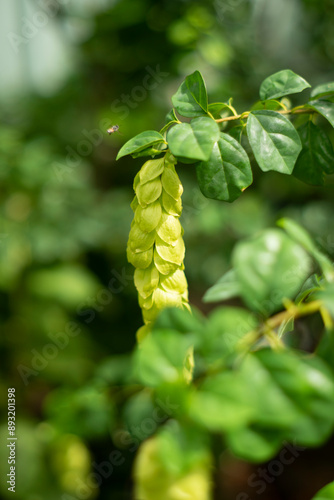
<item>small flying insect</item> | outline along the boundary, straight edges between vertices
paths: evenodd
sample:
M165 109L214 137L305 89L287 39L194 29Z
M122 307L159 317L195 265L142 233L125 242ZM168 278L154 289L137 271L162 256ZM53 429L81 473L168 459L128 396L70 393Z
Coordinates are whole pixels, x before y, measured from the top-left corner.
M119 126L117 125L113 125L113 126L107 129L107 132L109 135L113 133L118 131L119 130Z

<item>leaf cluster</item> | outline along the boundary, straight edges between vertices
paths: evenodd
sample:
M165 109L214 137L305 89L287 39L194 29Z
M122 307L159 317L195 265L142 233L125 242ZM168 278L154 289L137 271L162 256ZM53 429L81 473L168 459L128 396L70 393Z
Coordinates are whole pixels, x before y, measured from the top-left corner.
M333 128L334 124L334 83L324 84L313 89L309 100L302 106L292 107L288 96L301 92L312 86L304 79L290 70L282 70L265 79L260 86L260 100L252 106L250 110L238 113L232 104L232 97L226 102L209 103L205 82L199 70L187 76L172 98L173 108L166 117L165 124L160 132L146 131L129 140L120 150L117 159L129 154L134 157L160 154L168 149L179 161L195 165L199 187L206 197L229 202L235 201L253 180L251 153L262 172L275 171L288 175L293 175L304 182L315 185L324 185L326 175L334 174L334 153L332 143L325 130L319 126L319 116L324 117ZM182 123L178 116L188 119Z

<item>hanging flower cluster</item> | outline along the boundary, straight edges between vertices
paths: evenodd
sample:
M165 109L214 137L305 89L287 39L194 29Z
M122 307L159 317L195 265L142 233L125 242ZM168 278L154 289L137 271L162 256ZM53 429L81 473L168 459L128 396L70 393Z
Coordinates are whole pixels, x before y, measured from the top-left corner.
M134 471L135 485L135 498L142 500L209 500L211 496L212 485L211 476L212 461L210 456L204 457L195 464L188 470L178 474L171 470L167 471L161 459L157 435L146 440L140 447L135 463Z
M181 196L183 192L183 188L175 169L176 159L168 153L161 158L147 161L137 174L134 180L134 190L136 194L131 206L134 212L134 218L132 223L128 241L127 252L128 261L133 264L135 268L134 280L139 296L139 303L142 310L144 325L137 332L138 340L144 338L150 330L152 323L160 311L167 306L185 307L189 309L188 300L188 291L183 262L185 251L183 237L183 230L179 220L182 210Z

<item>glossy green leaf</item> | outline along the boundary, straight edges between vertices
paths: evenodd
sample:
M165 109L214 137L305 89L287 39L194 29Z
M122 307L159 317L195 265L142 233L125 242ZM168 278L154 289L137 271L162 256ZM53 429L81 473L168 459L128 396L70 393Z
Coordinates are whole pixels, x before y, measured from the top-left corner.
M159 132L153 131L146 131L139 134L132 138L124 144L118 153L116 160L117 160L124 156L131 154L137 154L141 151L146 149L149 147L156 146L160 143L161 144L165 143L163 136Z
M219 128L216 122L210 118L200 117L201 118L196 118L189 123L178 124L168 131L167 138L170 150L174 156L188 158L196 161L197 160L208 161L210 157L214 143L219 140Z
M241 287L241 295L247 305L254 310L267 315L281 308L284 298L291 298L296 295L309 273L311 268L310 259L304 249L281 231L276 229L269 229L250 239L239 242L233 252L233 263L237 278Z
M206 197L224 201L232 202L241 195L242 191L251 184L253 178L250 163L247 154L239 143L233 138L225 133L221 133L218 142L214 144L211 155L208 161L199 163L196 168L198 183L202 192Z
M290 70L282 70L266 78L262 83L260 87L260 96L261 100L274 99L285 96L291 94L298 93L311 86L306 80Z
M237 279L235 271L232 269L223 275L217 282L217 283L208 289L203 298L203 302L217 302L225 300L236 297L240 295L240 285Z
M321 84L312 89L311 94L311 98L317 97L317 98L334 94L334 82L329 82L331 83Z
M324 100L318 100L314 101L310 101L309 104L310 107L315 110L325 118L329 121L333 128L334 126L334 103L330 101Z
M334 500L334 482L331 483L327 485L318 492L312 499L313 500Z
M251 112L248 118L247 125L248 138L255 156L257 162L260 168L265 172L271 170L286 174L291 174L298 156L301 150L301 142L298 133L290 121L284 116L274 111L266 110L259 110Z
M208 99L205 84L202 75L198 70L191 74L192 75L187 76L177 91L172 97L172 102L174 107L181 116L190 117L207 116L208 106Z
M325 174L329 174L334 173L334 153L332 144L326 133L310 121L309 121L298 129L303 148L297 160L293 173L294 176L307 183L317 185L323 185Z

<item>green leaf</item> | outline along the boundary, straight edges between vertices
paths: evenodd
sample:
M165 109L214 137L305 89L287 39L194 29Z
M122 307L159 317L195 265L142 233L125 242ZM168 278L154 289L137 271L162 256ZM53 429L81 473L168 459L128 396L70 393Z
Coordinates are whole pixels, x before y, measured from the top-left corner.
M160 130L160 134L162 134L172 125L180 122L176 116L174 108L166 115L165 122L165 123L164 127Z
M284 435L281 430L263 428L260 426L253 426L240 429L226 433L226 444L230 447L232 452L237 456L245 460L252 462L265 462L275 455L281 447Z
M300 292L299 293L295 299L295 304L299 304L309 297L312 292L318 291L321 286L318 275L314 273L308 278L306 280L301 288Z
M329 174L334 173L334 154L331 142L325 132L324 132L310 121L309 121L298 129L303 148L297 160L293 173L294 176L307 183L315 185L323 185L324 181L324 173Z
M197 391L193 393L189 399L189 417L198 424L211 431L224 431L237 429L246 425L251 421L256 412L253 403L253 395L242 374L237 371L233 372L231 371L209 377L202 383Z
M240 294L240 285L237 279L235 271L231 269L220 278L217 283L208 289L203 298L203 302L218 302L239 296Z
M141 427L144 420L148 419L154 423L153 416L155 413L155 406L152 400L151 394L147 390L143 390L128 399L125 404L122 411L123 420L129 432L141 440L145 439L151 435L155 430L155 426L149 426L142 430L139 437L136 434L136 429Z
M315 295L315 298L322 301L324 305L324 307L328 310L332 317L333 319L334 317L334 283L326 283L323 289L318 291Z
M318 100L314 101L310 101L308 104L311 108L315 110L325 118L329 121L333 128L334 126L334 103L330 101L324 100Z
M188 414L191 419L208 430L215 432L223 431L227 433L227 439L234 452L244 458L255 461L267 459L277 451L280 441L296 439L297 443L308 446L319 444L329 436L334 424L334 385L332 375L326 364L316 357L302 357L291 351L276 351L266 348L247 354L239 364L234 363L233 368L215 375L208 376L189 397L188 406ZM253 442L253 449L249 444Z
M269 110L277 111L281 109L284 109L284 107L280 101L269 99L270 100L258 101L251 107L251 111L260 110L266 109Z
M240 144L232 137L221 132L218 142L214 144L211 155L208 161L199 163L196 168L198 183L202 192L206 197L224 201L232 202L241 195L242 191L251 184L253 178L250 163L247 154Z
M246 124L243 124L235 126L228 130L228 134L232 137L240 144L241 144L242 139L242 135L243 133L246 129Z
M118 153L116 160L120 159L121 157L135 153L138 157L138 153L148 148L149 147L156 146L159 144L165 143L163 136L159 132L153 131L146 131L139 134L132 138L124 144Z
M207 324L201 333L201 351L206 363L211 364L219 360L223 360L236 352L239 341L243 338L245 334L255 329L258 325L258 321L254 314L244 309L237 307L231 307L226 306L215 309L210 313Z
M166 150L167 147L165 143L160 143L162 144L157 144L157 147L151 147L151 146L140 151L131 154L132 158L136 158L148 156L156 156L162 153ZM158 147L161 146L161 148Z
M189 117L206 116L208 111L208 101L206 89L202 74L198 71L196 71L185 78L185 80L181 85L177 91L172 97L172 102L174 107L181 116Z
M189 423L183 425L172 419L159 431L158 436L159 456L166 470L172 474L179 475L185 473L190 469L204 463L205 464L210 461L210 450L207 435L194 426L190 426Z
M263 412L259 417L263 424L269 424L265 414L272 398L275 386L284 397L291 408L286 410L277 408L280 415L273 416L273 423L283 417L282 413L285 412L285 417L292 417L287 429L288 433L287 439L296 439L297 442L306 446L313 446L321 443L332 432L334 421L334 386L332 374L326 365L317 357L301 357L290 351L279 352L268 349L263 349L254 353L252 358L258 361L258 368L248 372L248 380L252 383L257 395L263 399L260 403L264 405ZM273 388L260 392L253 385L265 377L269 377ZM270 411L274 410L272 406Z
M155 330L154 335L147 336L142 341L135 354L134 364L135 373L140 382L149 387L154 387L165 383L172 384L183 382L185 383L184 364L188 349L192 346L192 340L191 336L185 336L175 331L164 329L159 330Z
M316 349L316 355L325 361L334 372L334 328L326 329L323 333L320 341Z
M282 70L266 78L262 83L260 87L260 96L261 100L275 99L284 96L291 94L298 93L311 86L307 81L292 71L290 70Z
M283 228L289 235L292 238L305 248L305 249L316 261L322 270L327 281L334 281L334 269L332 264L328 257L319 250L306 230L294 221L290 219L286 218L281 218L277 223L277 225Z
M300 139L296 130L290 121L282 115L274 111L266 110L252 111L248 117L247 126L248 138L255 156L257 162L260 168L265 172L271 170L286 174L291 174L298 156L302 148Z
M317 97L321 97L330 95L334 94L334 81L329 83L319 85L312 89L311 94L311 98Z
M196 118L189 123L184 123L176 125L168 131L167 138L170 150L174 156L188 158L194 160L201 160L205 161L209 160L214 143L219 140L219 128L216 122L210 118Z
M333 482L331 483L330 483L323 488L314 496L312 500L334 500L334 482Z
M171 329L176 330L181 333L189 333L198 331L202 329L204 322L204 318L200 312L196 309L192 307L192 313L184 309L174 308L168 307L161 312L156 320L154 325L153 330L158 329Z
M284 233L276 229L269 229L250 239L238 243L234 249L232 258L236 275L241 287L241 295L245 302L250 308L263 314L268 315L282 307L284 298L293 298L299 290L310 271L310 260L303 248L292 240Z
M217 116L215 115L220 116L220 113L224 110L229 110L233 115L233 109L228 103L218 102L216 103L212 103L208 105L208 110L212 115Z

